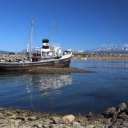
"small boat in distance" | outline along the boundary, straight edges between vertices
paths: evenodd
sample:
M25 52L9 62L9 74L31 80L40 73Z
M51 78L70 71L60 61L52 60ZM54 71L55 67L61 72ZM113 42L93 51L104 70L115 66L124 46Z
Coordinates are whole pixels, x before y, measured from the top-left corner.
M26 59L18 61L0 61L0 71L26 71L32 69L32 68L43 67L58 68L69 67L72 55L72 50L70 49L64 51L63 52L59 46L51 46L49 45L49 41L48 39L44 39L42 40L42 44L41 48L34 49L34 51L32 51L32 39L33 25L33 21L31 25L30 41L30 45L29 52L27 54Z

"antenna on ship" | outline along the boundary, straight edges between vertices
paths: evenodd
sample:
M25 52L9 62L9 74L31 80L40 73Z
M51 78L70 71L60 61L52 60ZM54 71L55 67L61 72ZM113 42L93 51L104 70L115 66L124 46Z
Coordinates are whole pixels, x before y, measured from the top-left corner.
M54 32L55 28L55 23L53 22L51 27L52 31L51 43L52 42L53 43L54 34L55 30Z

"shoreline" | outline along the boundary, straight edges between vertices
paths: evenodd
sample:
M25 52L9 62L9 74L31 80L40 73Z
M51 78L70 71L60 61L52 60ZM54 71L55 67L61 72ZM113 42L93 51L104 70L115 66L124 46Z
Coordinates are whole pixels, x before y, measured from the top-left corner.
M106 110L102 113L97 115L93 115L92 111L87 114L89 115L79 115L81 114L76 115L70 114L71 115L53 113L49 113L34 111L29 110L17 109L8 108L0 107L0 127L3 128L45 128L127 128L128 126L128 106L125 104L127 103L122 103L115 107L111 107Z

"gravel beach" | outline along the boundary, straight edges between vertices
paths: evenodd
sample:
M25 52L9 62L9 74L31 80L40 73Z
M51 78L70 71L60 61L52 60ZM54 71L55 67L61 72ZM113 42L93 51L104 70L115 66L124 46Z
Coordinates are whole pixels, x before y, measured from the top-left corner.
M128 106L125 104L127 103L122 103L115 107L111 107L106 110L102 113L97 115L95 115L91 112L85 115L77 115L69 114L69 115L50 113L45 113L27 110L16 109L6 108L0 107L0 128L128 128Z

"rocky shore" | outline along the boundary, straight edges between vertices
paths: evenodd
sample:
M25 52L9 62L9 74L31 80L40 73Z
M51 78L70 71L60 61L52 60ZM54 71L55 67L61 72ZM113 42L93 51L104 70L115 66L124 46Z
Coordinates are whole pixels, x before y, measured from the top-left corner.
M111 107L101 114L97 115L93 115L92 111L87 114L89 115L72 115L74 114L66 115L57 114L51 113L53 114L48 113L44 113L26 110L16 109L2 108L1 106L0 111L0 128L128 128L128 106L125 104L127 103L122 103L115 107Z

